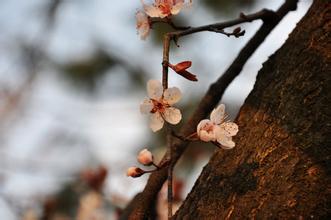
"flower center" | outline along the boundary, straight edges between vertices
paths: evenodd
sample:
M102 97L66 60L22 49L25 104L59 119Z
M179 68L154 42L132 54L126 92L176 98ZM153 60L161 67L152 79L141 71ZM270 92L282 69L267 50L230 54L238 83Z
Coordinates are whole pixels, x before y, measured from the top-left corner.
M162 13L163 14L167 16L171 14L171 5L170 5L167 3L160 3L162 4L158 5L159 8Z
M151 99L153 103L153 110L152 108L151 113L159 112L162 113L164 112L166 108L171 107L167 104L162 102L163 101L159 101L152 99Z
M208 123L204 125L202 129L203 130L207 131L209 133L213 132L214 127L213 124L209 123Z

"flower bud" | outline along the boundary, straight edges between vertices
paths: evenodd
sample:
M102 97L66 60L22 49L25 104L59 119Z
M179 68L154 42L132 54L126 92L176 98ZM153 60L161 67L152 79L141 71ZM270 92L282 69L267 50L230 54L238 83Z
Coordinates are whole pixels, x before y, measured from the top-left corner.
M145 172L145 171L137 167L132 167L128 168L127 172L127 176L133 177L134 178L142 176Z
M153 161L153 156L151 152L146 149L142 149L144 150L140 151L137 157L138 162L146 166L148 166L152 165Z

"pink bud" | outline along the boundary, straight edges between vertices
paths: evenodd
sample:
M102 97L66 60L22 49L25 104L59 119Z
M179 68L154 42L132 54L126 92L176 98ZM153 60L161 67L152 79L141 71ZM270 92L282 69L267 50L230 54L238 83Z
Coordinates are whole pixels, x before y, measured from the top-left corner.
M127 172L127 176L133 177L134 178L139 177L145 173L145 171L137 167L132 167L128 168Z
M140 151L137 158L138 162L144 165L148 166L152 165L153 161L153 156L151 152L146 149L142 149L144 150Z

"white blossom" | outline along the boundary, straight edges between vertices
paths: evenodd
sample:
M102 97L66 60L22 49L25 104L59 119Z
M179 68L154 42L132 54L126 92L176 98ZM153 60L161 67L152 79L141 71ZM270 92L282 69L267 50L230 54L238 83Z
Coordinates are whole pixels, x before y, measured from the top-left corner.
M147 84L147 90L149 98L145 99L140 106L140 110L142 114L151 114L150 119L150 128L155 132L159 130L163 127L165 121L171 124L178 124L181 120L182 116L180 110L176 108L172 107L172 105L178 102L181 98L181 94L180 90L176 87L169 88L164 90L160 81L154 80L149 80Z
M207 142L211 142L210 141L219 143L223 149L230 149L234 147L236 143L232 141L232 137L236 135L239 129L238 130L238 125L232 122L225 122L225 106L226 105L222 104L215 109L211 112L210 119L205 119L201 121L200 122L197 127L197 134L200 139L201 140Z

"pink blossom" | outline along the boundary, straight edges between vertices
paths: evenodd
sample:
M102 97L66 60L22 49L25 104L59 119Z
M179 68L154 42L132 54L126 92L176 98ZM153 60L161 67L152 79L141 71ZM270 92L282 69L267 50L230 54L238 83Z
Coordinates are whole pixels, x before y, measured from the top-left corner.
M211 141L213 142L217 142L222 145L223 150L224 149L230 149L234 147L236 143L232 141L232 137L236 135L238 131L238 125L232 122L225 122L225 106L226 105L222 104L217 107L217 108L213 110L210 116L210 119L205 119L200 122L197 127L197 134L200 139L201 140L207 142Z

